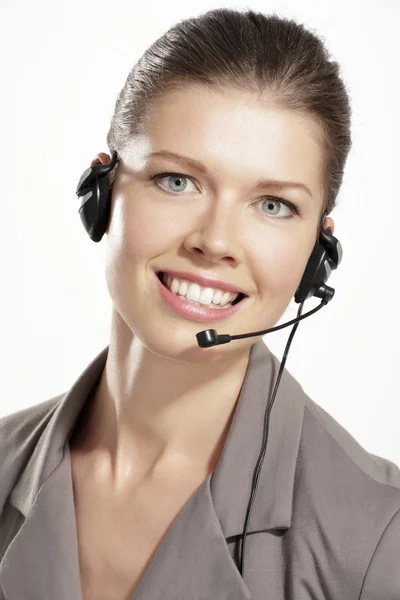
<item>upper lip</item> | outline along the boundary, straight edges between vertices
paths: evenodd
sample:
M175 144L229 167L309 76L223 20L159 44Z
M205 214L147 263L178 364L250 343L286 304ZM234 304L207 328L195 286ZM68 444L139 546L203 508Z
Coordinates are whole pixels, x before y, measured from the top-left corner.
M203 287L207 287L224 290L235 293L240 293L246 295L246 292L237 286L215 279L211 279L194 273L169 270L158 271L178 278L188 280L198 284Z

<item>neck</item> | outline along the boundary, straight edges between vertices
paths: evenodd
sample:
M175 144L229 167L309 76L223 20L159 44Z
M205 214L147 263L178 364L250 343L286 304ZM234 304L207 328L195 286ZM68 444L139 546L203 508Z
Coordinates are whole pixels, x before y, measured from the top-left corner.
M229 355L229 359L221 358L222 353L206 356L207 350L198 348L171 358L174 349L170 347L168 356L156 353L143 345L131 332L118 316L114 314L111 339L106 365L91 398L86 403L79 428L74 438L74 445L85 454L94 453L108 470L115 485L120 486L134 477L185 469L189 472L208 474L215 470L232 422L247 368L250 348Z

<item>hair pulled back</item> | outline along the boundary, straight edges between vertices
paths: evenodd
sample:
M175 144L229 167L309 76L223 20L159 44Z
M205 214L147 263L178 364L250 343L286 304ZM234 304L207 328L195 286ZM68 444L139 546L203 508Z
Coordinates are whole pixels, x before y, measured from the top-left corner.
M114 150L120 155L133 136L144 132L150 106L167 91L182 89L185 84L217 89L224 87L252 92L258 97L268 100L268 105L297 111L315 120L322 157L321 169L324 185L324 195L321 213L331 213L336 205L336 199L341 186L345 165L351 146L351 110L349 97L340 74L340 65L331 58L321 39L313 32L293 20L280 17L275 13L268 15L250 10L243 12L227 8L222 8L209 11L199 16L182 20L173 26L149 47L131 70L117 98L107 138L110 151ZM115 179L115 168L110 174L110 189Z

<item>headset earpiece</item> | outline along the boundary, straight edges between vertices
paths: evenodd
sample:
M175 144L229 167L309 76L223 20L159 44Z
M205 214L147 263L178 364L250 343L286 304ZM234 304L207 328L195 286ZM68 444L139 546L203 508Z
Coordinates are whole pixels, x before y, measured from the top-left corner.
M75 193L82 198L79 213L83 224L90 238L95 242L99 242L102 238L107 228L110 215L111 197L108 181L108 173L112 170L119 160L117 153L112 150L110 161L105 165L97 163L85 170L80 179Z
M343 251L340 241L328 230L324 226L324 222L327 215L326 213L322 216L321 223L321 230L319 238L307 263L303 276L294 296L295 302L300 303L313 296L322 298L328 293L331 299L334 294L334 290L325 284L331 274L338 266L342 259Z

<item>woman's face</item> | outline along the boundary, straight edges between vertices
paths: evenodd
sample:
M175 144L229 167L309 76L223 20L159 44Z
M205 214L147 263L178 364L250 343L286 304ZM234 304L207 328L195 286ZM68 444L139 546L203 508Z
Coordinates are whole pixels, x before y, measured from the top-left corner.
M122 154L113 190L106 265L106 279L120 326L139 338L145 346L159 355L191 362L207 362L245 353L259 337L253 337L206 349L199 348L195 334L209 328L234 335L273 327L285 311L298 286L315 242L319 216L322 206L321 149L314 137L317 131L315 123L294 112L269 107L249 93L228 90L210 91L190 87L165 94L151 109L145 134L134 138ZM245 291L248 296L237 313L214 322L200 322L176 313L164 300L158 289L156 272L169 270L193 273L228 283ZM203 162L204 171L177 158L149 154L167 152ZM281 189L272 183L257 184L267 179L302 184L304 188L287 186ZM166 172L182 174L181 178L165 176L156 180L153 176ZM333 231L333 221L329 218L326 223ZM298 215L291 206L297 206ZM289 204L280 203L279 197Z

